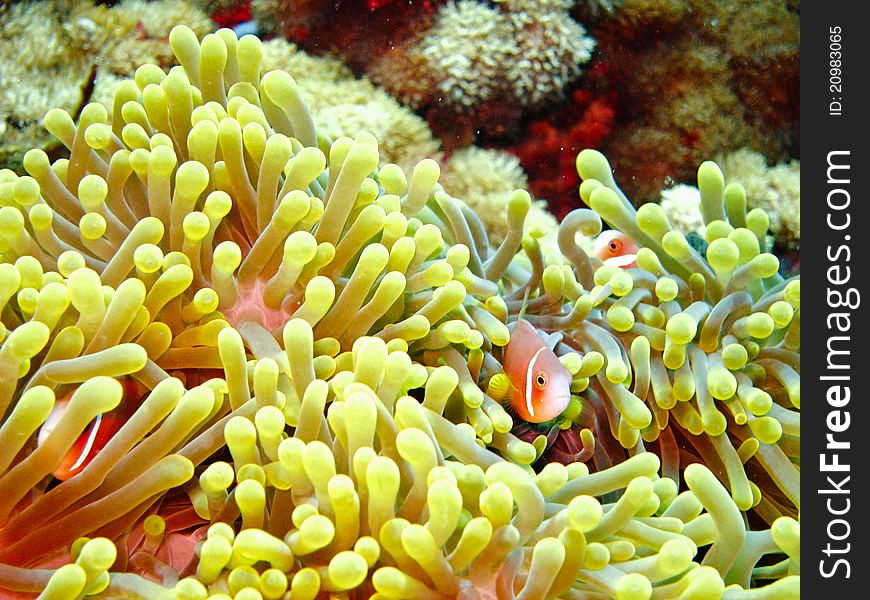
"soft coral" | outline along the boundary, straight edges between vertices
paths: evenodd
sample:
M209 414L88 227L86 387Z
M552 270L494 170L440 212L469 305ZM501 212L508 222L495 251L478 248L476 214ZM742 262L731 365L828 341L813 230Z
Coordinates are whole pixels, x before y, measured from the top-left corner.
M528 174L530 190L536 197L548 199L551 212L561 217L577 207L580 202L576 194L579 179L574 164L575 157L581 149L598 147L611 130L615 114L612 94L602 96L585 89L575 89L564 106L550 115L530 123L524 141L506 149L519 157L524 168Z
M241 1L232 3L227 6L223 6L214 11L210 16L213 21L220 27L232 28L241 23L252 20L252 12L250 0L243 0Z

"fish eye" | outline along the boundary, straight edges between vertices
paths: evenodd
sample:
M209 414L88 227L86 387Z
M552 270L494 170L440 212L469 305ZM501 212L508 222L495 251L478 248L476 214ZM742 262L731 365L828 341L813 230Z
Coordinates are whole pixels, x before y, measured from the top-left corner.
M609 246L610 250L615 253L620 251L620 246L621 246L616 240L612 240L611 242L610 240Z
M543 371L541 371L536 374L535 379L535 383L537 388L542 390L546 387L547 383L547 374Z

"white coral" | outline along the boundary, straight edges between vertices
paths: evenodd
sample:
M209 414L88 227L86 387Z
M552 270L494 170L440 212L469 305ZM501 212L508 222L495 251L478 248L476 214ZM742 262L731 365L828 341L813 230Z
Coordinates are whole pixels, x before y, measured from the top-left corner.
M507 21L501 12L473 0L460 0L445 5L438 13L434 26L422 39L419 50L433 70L439 92L446 96L449 103L471 106L492 99L499 81L499 71L506 58L516 51L509 32Z
M748 208L762 208L769 215L771 232L785 244L799 246L800 240L800 161L796 160L769 166L765 157L761 154L745 148L727 155L719 161L722 166L727 182L739 182L746 190Z
M492 243L497 244L503 240L507 230L507 208L509 200L514 190L527 188L527 177L517 157L506 152L472 146L456 152L442 171L440 183L448 194L464 200L480 218ZM547 211L545 201L534 201L526 219L525 230L534 228L554 240L558 223L554 216Z
M506 63L505 77L515 96L526 106L535 106L550 98L559 95L565 87L582 73L581 65L589 61L595 45L594 40L588 36L584 27L572 19L559 8L560 3L556 2L550 9L518 10L509 13L516 49L512 60Z
M660 204L671 223L675 228L685 234L694 232L703 237L705 230L705 226L700 214L700 191L694 186L680 184L662 191Z

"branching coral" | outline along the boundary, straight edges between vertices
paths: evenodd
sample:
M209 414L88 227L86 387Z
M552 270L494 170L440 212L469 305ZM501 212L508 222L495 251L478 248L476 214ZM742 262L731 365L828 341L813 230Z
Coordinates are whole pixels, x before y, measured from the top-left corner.
M352 597L487 598L783 598L797 591L800 563L796 457L799 434L799 282L776 282L773 256L759 253L757 238L768 226L761 211L746 212L741 187L724 188L715 166L703 165L699 178L710 249L705 263L652 205L635 213L613 182L605 159L592 151L578 157L582 197L596 210L571 213L558 230L560 254L522 231L532 199L520 190L509 199L505 240L494 248L474 212L437 187L438 163L423 159L408 176L396 164L379 165L378 143L371 134L323 140L292 76L278 70L261 74L262 45L223 29L199 41L192 30L179 26L169 37L180 67L144 66L117 88L111 110L92 102L74 119L63 110L49 110L44 123L70 153L52 163L41 149L25 155L26 176L0 171L0 336L0 587L60 598L99 594L139 598L296 598L336 592ZM511 337L507 325L522 309L529 324L556 335L556 351L591 415L577 397L555 425L571 432L584 420L582 462L531 467L546 449L545 433L527 443L512 433L513 420L500 403L501 349ZM94 417L124 408L132 415L81 472L60 483L50 476ZM601 217L643 245L635 270L598 269L574 239L601 231ZM58 402L69 405L40 443L33 439ZM752 509L770 528L746 530L741 513ZM780 563L755 568L767 554Z

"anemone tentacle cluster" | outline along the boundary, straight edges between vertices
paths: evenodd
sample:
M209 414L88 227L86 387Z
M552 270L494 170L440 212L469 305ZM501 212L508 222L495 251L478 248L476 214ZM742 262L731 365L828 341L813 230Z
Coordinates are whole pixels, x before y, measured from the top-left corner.
M648 204L635 211L613 182L609 165L600 154L583 150L577 158L581 196L595 212L594 227L598 227L597 215L641 244L637 259L638 270L597 269L591 279L601 290L601 321L606 321L609 330L580 342L584 349L606 353L607 367L598 373L592 389L613 402L592 402L603 409L599 415L614 435L598 437L605 442L616 439L623 448L633 448L639 438L658 445L664 472L676 478L680 463L700 459L727 480L735 502L742 511L752 508L769 523L782 514L796 515L800 507L799 471L800 457L800 278L785 280L777 274L779 260L763 251L769 220L763 209L746 210L746 193L738 183L725 186L722 172L712 161L702 164L697 175L707 246L704 257L689 244L684 235L673 228L660 205ZM604 465L623 451L613 444ZM577 220L590 217L575 213Z
M614 183L606 159L591 150L578 156L582 198L594 209L574 211L558 228L558 247L541 245L538 231L523 232L532 199L521 190L509 198L505 239L492 247L475 212L441 189L437 162L422 159L409 175L393 163L380 166L377 140L368 134L331 141L318 132L291 76L278 70L262 74L260 40L222 30L199 41L192 30L177 26L169 40L181 65L167 72L147 64L118 86L111 109L89 103L76 120L60 109L48 112L44 125L70 152L52 163L41 149L25 155L26 177L0 170L0 449L0 589L41 593L43 598L117 597L138 598L479 598L789 598L799 590L799 280L777 280L775 257L758 250L767 225L763 211L746 211L742 187L724 185L716 165L703 164L698 177L709 249L701 257L655 206L634 210ZM556 422L524 439L503 400L507 377L499 361L511 335L507 324L521 313L534 327L554 334L556 355L572 376L573 400ZM638 269L612 270L587 254L575 236L599 234L603 220L639 243ZM84 433L121 414L118 430L63 481L52 476ZM581 446L566 464L545 461L553 435L574 436Z

